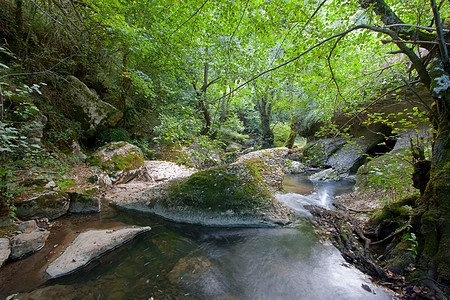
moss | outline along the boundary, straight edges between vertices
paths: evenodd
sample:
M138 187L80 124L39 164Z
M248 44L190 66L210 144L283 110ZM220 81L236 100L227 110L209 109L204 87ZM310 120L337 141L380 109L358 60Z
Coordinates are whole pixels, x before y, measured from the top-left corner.
M131 170L136 169L144 165L144 159L140 149L125 142L113 142L115 143L110 143L101 148L88 159L88 164L95 166L99 166L103 170L108 172L127 171ZM118 151L118 153L113 153L111 157L107 157L111 154L105 154L104 152L110 153L122 148L125 150L123 151ZM128 145L132 146L130 148L123 148L127 146Z
M303 148L304 160L303 162L313 166L321 166L322 162L324 161L326 156L325 151L325 146L320 142L311 142L313 143L309 143Z
M262 180L256 167L246 164L234 165L202 171L192 175L189 179L172 185L168 192L169 198L174 205L185 205L204 210L224 212L229 211L254 211L263 208L268 208L273 198Z
M415 262L414 253L412 250L412 242L406 238L406 234L399 243L394 248L391 253L391 257L386 263L386 267L393 272L397 274L403 274L406 268L411 264Z

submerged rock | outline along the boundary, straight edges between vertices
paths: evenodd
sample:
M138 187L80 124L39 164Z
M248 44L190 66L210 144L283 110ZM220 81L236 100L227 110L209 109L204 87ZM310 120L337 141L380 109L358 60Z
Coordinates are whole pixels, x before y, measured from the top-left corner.
M15 204L17 209L16 212L18 218L27 220L32 219L42 218L55 219L67 213L69 206L69 198L66 192L61 192L49 191L41 194L35 197L22 201L17 201Z
M134 228L124 228L116 230L91 230L80 234L66 249L63 254L51 263L45 272L52 278L60 277L71 273L86 266L92 261L98 258L104 254L120 246L129 241L139 234L150 230L150 227L138 227Z
M23 258L40 250L44 246L47 239L51 232L45 230L41 231L42 230L35 230L29 233L22 233L17 235L12 239L11 246L11 259L17 260Z
M11 252L9 239L5 238L0 238L0 267L3 266L3 265L7 259L8 259Z
M75 300L80 299L79 290L77 290L75 286L67 285L53 285L51 286L43 287L27 293L22 293L11 295L5 299L10 300L33 299L47 299L70 300Z

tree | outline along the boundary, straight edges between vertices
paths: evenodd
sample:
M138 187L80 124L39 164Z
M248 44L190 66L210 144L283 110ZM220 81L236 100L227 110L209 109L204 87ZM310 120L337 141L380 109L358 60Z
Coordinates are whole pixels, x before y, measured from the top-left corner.
M382 26L368 25L363 27L391 37L390 42L396 44L401 52L408 56L421 81L428 89L434 100L433 111L430 115L430 121L436 132L434 136L430 175L425 191L416 204L413 224L421 234L423 245L421 253L422 264L430 270L428 274L428 283L434 286L433 279L450 279L450 256L447 251L450 247L450 119L450 67L448 53L448 44L450 37L440 16L438 8L434 0L429 3L434 28L420 24L414 24L403 21L384 0L358 0L360 7L379 17ZM422 58L414 51L414 47L421 47L429 50L429 54ZM444 1L442 1L440 7L442 8ZM431 23L428 19L421 22L427 21Z

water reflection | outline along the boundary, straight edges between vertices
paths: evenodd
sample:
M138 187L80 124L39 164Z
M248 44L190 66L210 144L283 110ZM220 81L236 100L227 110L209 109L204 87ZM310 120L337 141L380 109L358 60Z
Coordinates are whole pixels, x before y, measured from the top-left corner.
M53 282L53 284L75 286L76 295L80 299L91 296L96 299L155 299L391 299L382 289L373 286L358 270L348 266L334 247L321 244L309 223L305 222L294 228L262 229L214 229L177 225L174 231L161 226L139 238L120 252L99 262L97 266L88 272L82 272ZM362 284L369 285L374 293L368 292L362 288Z

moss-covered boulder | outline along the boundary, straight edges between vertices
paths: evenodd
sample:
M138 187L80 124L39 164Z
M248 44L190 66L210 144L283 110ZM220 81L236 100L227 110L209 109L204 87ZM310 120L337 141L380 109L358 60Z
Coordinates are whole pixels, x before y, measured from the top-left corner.
M132 198L124 199L114 202L118 207L155 214L174 221L212 226L274 226L278 224L284 224L290 221L291 211L277 202L262 179L258 168L251 163L247 162L207 170L198 172L183 180L159 185L145 191Z
M15 202L16 210L16 215L21 219L33 219L42 218L55 219L67 213L69 207L70 201L67 193L63 192L50 191L38 195L27 200L17 201Z
M238 158L234 164L240 164L244 163L251 166L255 167L258 171L262 179L267 185L270 190L274 191L278 191L282 190L282 183L284 175L284 171L286 166L286 158L289 152L289 149L285 147L278 147L280 148L265 149L248 153Z
M119 142L112 142L100 148L90 157L88 161L91 165L100 167L103 171L109 175L113 183L125 183L140 175L142 171L141 170L144 165L144 159L140 148L126 142L121 141Z

